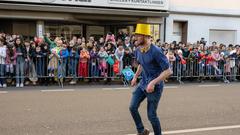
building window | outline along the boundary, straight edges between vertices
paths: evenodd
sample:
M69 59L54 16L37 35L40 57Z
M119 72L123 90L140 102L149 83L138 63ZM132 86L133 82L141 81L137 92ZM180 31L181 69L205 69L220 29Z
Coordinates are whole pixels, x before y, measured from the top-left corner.
M46 23L45 26L45 32L48 33L49 33L54 37L60 36L65 38L66 39L70 40L73 36L78 36L78 37L82 36L82 25L74 24L64 24L50 23Z
M187 43L188 26L188 22L186 21L174 21L173 24L173 41L182 42Z
M209 32L209 37L210 43L208 44L211 44L213 42L217 42L217 44L223 44L227 45L232 44L236 44L237 34L237 30L222 30L214 29L210 29Z

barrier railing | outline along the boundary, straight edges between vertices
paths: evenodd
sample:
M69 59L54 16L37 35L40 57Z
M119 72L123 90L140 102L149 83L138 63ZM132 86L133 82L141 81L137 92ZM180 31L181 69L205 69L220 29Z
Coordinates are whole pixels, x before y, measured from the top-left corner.
M23 83L25 79L29 80L35 84L38 82L46 82L55 81L59 82L59 85L63 87L63 83L64 83L66 79L71 79L74 83L78 80L87 79L94 81L98 79L103 80L109 82L114 79L124 80L124 78L120 72L126 67L130 67L135 73L137 69L137 63L135 58L130 59L126 60L118 60L113 56L110 58L114 61L111 64L107 59L103 58L95 58L89 59L73 57L61 58L56 57L58 56L36 55L36 57L27 60L21 59L17 60L16 64L10 63L4 65L1 69L0 79L2 80L11 79L16 81L16 83ZM227 58L216 61L208 61L205 59L185 59L186 63L183 63L179 60L174 61L170 61L170 66L173 71L173 75L169 78L176 80L180 83L183 83L184 80L189 80L198 79L199 81L213 79L213 78L217 79L226 83L233 81L239 80L240 76L240 60L235 58ZM116 66L116 61L119 63ZM8 84L10 81L8 80Z

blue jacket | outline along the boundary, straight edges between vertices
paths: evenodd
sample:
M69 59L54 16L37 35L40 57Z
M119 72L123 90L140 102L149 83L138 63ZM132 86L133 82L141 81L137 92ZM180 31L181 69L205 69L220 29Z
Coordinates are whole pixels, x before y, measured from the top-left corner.
M69 53L68 49L62 49L59 53L60 58L68 58L69 57Z

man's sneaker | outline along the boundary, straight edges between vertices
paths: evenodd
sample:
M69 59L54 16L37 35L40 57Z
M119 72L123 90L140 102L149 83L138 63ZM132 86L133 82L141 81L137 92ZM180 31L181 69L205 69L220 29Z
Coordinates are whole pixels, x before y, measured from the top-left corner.
M1 83L0 86L1 89L3 87Z
M143 133L139 133L136 135L149 135L150 133L151 132L147 129L144 129Z
M3 88L6 88L8 86L5 84L3 84Z
M21 83L20 86L22 89L24 87L23 83Z
M16 87L19 88L21 86L18 84L16 84Z

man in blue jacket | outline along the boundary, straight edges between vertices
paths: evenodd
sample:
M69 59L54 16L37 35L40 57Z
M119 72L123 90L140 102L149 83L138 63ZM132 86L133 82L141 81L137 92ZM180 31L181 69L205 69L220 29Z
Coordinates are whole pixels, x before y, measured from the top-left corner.
M142 122L141 117L138 111L139 106L144 99L147 98L147 108L148 118L152 125L153 130L155 135L162 135L161 130L160 121L157 115L157 109L163 89L164 85L164 80L172 74L172 72L169 67L169 63L167 57L163 53L161 49L151 43L151 39L150 24L138 24L136 30L135 34L136 40L138 47L135 52L135 56L139 64L137 71L131 83L132 87L136 85L137 79L139 75L143 76L141 80L133 93L130 106L129 108L137 129L138 133L137 135L149 135L149 130L145 128Z

